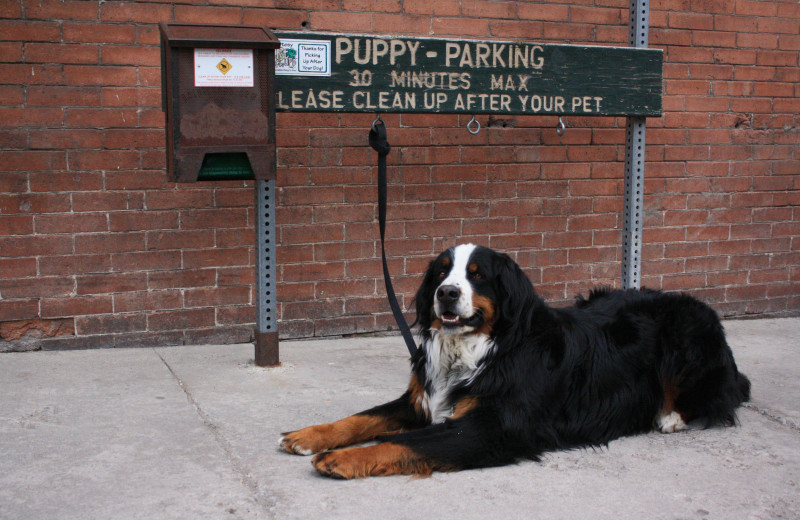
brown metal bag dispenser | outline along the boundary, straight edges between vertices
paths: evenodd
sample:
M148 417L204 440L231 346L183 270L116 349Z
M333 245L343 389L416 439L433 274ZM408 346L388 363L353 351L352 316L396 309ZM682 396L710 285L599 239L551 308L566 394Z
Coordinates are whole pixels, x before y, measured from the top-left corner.
M166 115L167 151L167 167L169 179L176 182L194 182L200 180L254 179L261 180L276 179L275 153L274 52L281 44L272 32L262 27L188 24L165 24L160 23L162 71L162 107Z

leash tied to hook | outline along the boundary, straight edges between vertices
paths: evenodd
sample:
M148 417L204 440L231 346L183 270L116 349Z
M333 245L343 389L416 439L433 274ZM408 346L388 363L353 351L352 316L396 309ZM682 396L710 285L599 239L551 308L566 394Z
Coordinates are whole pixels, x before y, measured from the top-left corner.
M378 193L379 223L383 272L387 296L395 320L406 344L409 354L413 357L417 352L418 348L415 342L410 328L402 312L394 291L388 267L385 250L385 236L387 193L387 174L386 157L392 148L387 140L386 123L378 116L372 124L369 136L369 144L378 153Z

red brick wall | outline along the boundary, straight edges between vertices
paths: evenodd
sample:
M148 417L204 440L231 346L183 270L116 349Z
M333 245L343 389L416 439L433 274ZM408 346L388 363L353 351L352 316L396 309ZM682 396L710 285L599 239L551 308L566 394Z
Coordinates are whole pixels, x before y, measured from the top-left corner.
M627 45L627 3L617 0L579 0L544 3L468 0L198 0L137 2L62 0L0 0L0 350L26 348L73 348L184 343L248 341L254 319L252 182L174 184L166 182L157 21L265 25L273 28L614 45ZM665 49L664 117L648 119L643 279L645 286L693 292L727 316L796 314L800 306L800 118L800 5L793 1L667 0L651 2L651 46ZM389 115L390 165L389 255L396 286L407 306L426 262L442 248L468 239L514 254L545 297L559 303L597 283L619 284L625 122L623 118L567 118L567 134L558 138L553 117L478 117L485 128L476 137L465 131L466 118L449 115ZM393 327L380 277L373 151L365 145L372 114L294 114L278 114L278 270L282 337L300 337L380 331Z

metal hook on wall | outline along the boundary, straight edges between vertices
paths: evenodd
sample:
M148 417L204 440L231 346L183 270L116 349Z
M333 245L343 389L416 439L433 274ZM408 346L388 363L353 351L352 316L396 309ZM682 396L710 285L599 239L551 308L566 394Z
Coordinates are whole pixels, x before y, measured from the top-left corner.
M558 124L556 130L556 131L559 136L563 136L565 132L566 128L566 126L561 117L559 115Z
M385 126L385 122L382 120L380 112L379 114L378 112L375 119L372 123L371 127L374 132L377 132L376 128L376 124L379 122Z
M474 115L473 115L470 121L466 124L467 129L471 134L475 135L479 133L481 129L481 125ZM472 127L473 123L476 125L474 129Z

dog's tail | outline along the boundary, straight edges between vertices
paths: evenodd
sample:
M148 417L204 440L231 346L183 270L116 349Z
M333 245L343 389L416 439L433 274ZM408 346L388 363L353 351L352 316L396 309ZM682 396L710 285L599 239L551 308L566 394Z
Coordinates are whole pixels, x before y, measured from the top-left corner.
M751 382L745 375L737 371L736 378L737 387L738 391L739 404L744 402L748 402L750 399Z
M699 416L705 416L705 428L716 425L733 426L738 424L736 409L743 403L750 400L750 392L751 384L748 378L743 374L736 371L731 378L717 396L710 401L704 411Z

